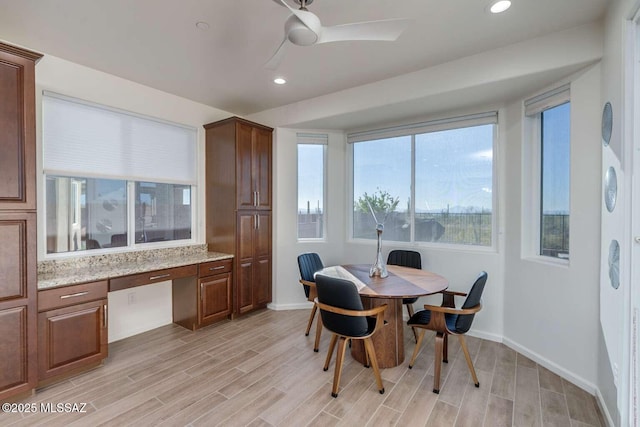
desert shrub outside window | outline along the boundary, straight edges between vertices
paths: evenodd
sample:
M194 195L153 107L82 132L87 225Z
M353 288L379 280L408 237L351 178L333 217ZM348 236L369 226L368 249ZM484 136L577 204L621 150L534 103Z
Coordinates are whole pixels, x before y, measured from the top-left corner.
M351 237L355 239L376 239L374 215L379 223L384 220L383 241L492 247L494 243L494 207L495 203L494 180L494 148L496 136L497 112L491 112L349 135L352 150L353 196L353 209Z

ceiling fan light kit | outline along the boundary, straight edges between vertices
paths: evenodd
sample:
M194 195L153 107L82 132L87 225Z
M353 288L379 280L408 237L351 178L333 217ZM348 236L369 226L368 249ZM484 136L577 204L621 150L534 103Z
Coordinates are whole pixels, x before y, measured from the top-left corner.
M320 19L306 8L314 0L294 0L300 7L296 9L288 4L285 0L272 0L278 4L288 9L291 13L284 26L284 39L264 67L273 70L277 68L284 56L284 51L288 42L301 46L310 46L316 44L344 41L395 41L409 24L409 19L393 19L354 23L332 26L322 26Z

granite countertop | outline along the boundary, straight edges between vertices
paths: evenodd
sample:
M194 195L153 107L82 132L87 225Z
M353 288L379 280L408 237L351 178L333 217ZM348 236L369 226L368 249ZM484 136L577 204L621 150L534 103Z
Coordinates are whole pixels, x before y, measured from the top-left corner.
M233 255L223 253L206 251L206 245L201 245L194 247L153 250L107 255L79 257L62 261L45 261L38 264L38 286L39 290L112 278L163 269L233 258Z

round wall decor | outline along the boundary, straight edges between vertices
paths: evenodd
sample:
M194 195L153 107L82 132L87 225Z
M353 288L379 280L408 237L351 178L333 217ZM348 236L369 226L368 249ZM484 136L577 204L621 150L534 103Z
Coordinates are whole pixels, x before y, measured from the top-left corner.
M603 108L602 119L602 142L604 146L608 146L611 138L612 132L612 119L613 121L612 112L612 107L610 103L611 102L607 102Z
M614 289L618 289L620 283L619 280L619 268L620 248L619 244L617 240L612 240L609 247L608 263L609 267L609 276L611 285Z
M608 211L612 213L616 205L617 193L617 175L613 167L609 167L605 174L604 193L605 204Z

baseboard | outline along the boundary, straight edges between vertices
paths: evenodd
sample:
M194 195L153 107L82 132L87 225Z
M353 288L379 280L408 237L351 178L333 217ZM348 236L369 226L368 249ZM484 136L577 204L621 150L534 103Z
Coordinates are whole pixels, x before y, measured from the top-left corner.
M503 343L507 346L520 353L537 363L568 381L593 395L599 394L599 389L592 383L559 366L555 363L536 353L507 338L503 338Z
M466 333L466 335L491 341L502 343L504 338L500 335L495 334L471 329L470 331Z
M605 420L607 424L607 427L615 427L615 424L607 407L604 401L604 398L601 393L599 389L596 389L596 395L595 393L597 403L601 413L602 413Z
M308 302L289 304L283 304L269 303L267 306L269 309L277 311L292 310L311 309L314 303L306 301Z

